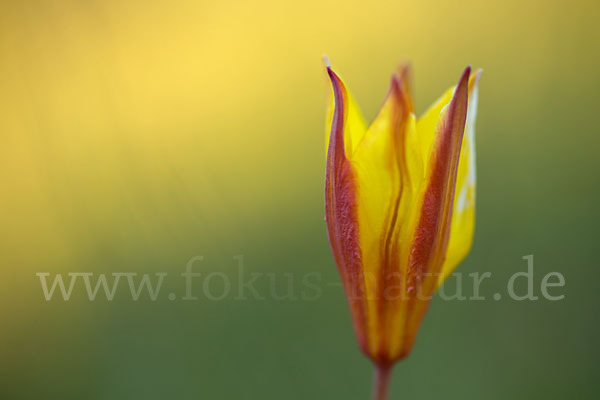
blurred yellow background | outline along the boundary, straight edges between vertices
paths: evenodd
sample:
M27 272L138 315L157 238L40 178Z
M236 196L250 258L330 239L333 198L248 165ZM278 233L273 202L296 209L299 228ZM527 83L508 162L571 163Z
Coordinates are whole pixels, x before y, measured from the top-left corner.
M367 399L371 371L356 349L342 292L330 289L318 302L134 302L126 298L91 302L76 291L71 301L44 300L36 272L183 272L186 261L201 254L213 270L233 271L233 257L242 254L249 270L300 273L316 271L337 280L323 224L324 113L328 91L321 56L327 54L354 94L368 120L375 115L385 95L391 74L399 61L410 59L414 68L417 109L420 113L458 79L466 64L483 68L477 131L479 179L477 231L473 253L461 268L465 271L490 271L499 277L493 283L502 288L510 274L523 269L522 255L534 254L540 271L560 271L566 276L566 300L556 303L474 302L434 302L412 357L398 368L392 398L582 398L594 392L590 379L597 374L597 295L598 181L598 94L600 87L600 6L594 1L339 1L172 1L5 1L0 7L0 258L1 265L0 398L186 398Z

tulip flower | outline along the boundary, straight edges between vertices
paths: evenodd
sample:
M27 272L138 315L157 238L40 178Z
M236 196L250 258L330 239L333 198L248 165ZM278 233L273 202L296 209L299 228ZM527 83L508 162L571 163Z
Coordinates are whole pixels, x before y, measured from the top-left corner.
M333 92L327 120L325 198L326 220L331 248L347 297L356 336L361 350L375 365L374 399L386 399L389 374L394 364L409 354L432 295L470 250L474 230L475 166L474 126L477 104L477 86L481 71L472 75L468 66L456 86L450 89L418 119L415 114L411 91L410 70L405 65L393 75L387 97L375 120L367 127L353 99L341 79L328 64L327 69Z

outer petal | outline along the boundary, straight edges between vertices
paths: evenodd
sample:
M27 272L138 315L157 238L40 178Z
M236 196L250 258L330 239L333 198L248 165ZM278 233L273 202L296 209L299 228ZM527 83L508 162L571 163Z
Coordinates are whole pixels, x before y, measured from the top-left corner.
M405 337L401 353L405 356L411 348L422 318L430 301L430 297L437 285L439 272L445 256L449 238L459 160L468 107L468 87L470 68L466 68L447 106L443 106L433 135L434 139L430 157L425 169L425 183L421 197L418 218L411 247L407 275L407 288L408 298L406 302L407 313L403 333ZM419 137L427 141L432 133L425 131L419 131ZM416 129L427 125L419 124Z
M358 224L355 174L346 155L347 141L352 139L350 130L355 128L350 117L354 112L347 91L341 80L329 67L328 72L332 84L334 95L334 109L331 119L330 138L328 142L325 184L325 214L330 243L346 293L358 341L361 348L366 348L366 329L367 312L361 254L358 233Z
M475 192L476 176L475 153L475 123L477 111L478 95L478 84L482 71L478 70L469 83L469 94L467 118L459 162L455 197L453 209L450 237L446 256L439 279L438 286L442 284L445 280L466 256L471 248L473 238L475 219Z

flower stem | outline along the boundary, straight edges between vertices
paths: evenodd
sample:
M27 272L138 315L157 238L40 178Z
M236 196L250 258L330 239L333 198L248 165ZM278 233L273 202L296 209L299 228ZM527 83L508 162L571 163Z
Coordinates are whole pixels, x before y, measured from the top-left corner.
M388 400L388 394L389 380L391 373L392 369L392 365L376 365L375 367L373 389L373 400Z

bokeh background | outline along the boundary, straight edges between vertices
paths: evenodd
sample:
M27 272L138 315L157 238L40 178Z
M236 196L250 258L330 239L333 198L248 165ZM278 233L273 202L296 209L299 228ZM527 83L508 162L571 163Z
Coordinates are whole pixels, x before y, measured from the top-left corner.
M532 399L597 398L600 325L598 319L599 130L600 6L594 1L340 1L26 1L2 2L0 17L0 399L368 399L372 367L357 350L349 316L329 250L323 218L324 117L328 88L320 56L327 53L359 101L367 120L373 118L384 97L391 74L399 61L410 58L415 71L416 103L420 112L457 79L467 64L483 68L478 121L478 196L477 229L473 250L459 270L464 273L492 271L493 277L481 286L485 301L433 301L411 356L394 370L391 396L395 399ZM168 273L156 302L143 295L136 303L123 280L113 301L88 299L80 280L69 301L44 299L37 273L94 272ZM559 270L566 278L562 302L493 300L492 293L505 293L509 277L527 266L522 256L534 254L535 294L545 273ZM205 256L193 269L203 274L221 272L232 278L232 294L217 302L203 297L202 278L194 278L195 301L181 301L185 286L180 275L191 257ZM296 298L302 294L305 273L320 273L320 292L317 300L274 299L271 287L285 293L291 275ZM262 273L255 286L266 299L235 300L238 262L233 257L243 256L244 274Z

